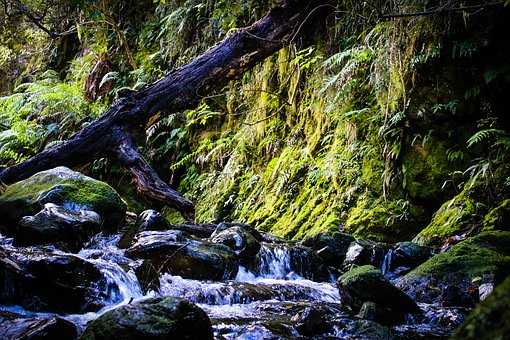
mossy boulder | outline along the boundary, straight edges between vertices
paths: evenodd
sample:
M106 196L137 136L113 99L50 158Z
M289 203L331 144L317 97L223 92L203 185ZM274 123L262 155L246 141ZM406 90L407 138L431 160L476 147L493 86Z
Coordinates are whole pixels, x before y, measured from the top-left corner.
M127 340L152 339L156 340L161 339L213 339L213 335L211 323L206 313L195 305L183 299L170 297L148 299L119 307L104 314L89 324L80 338L82 340L105 340L120 339Z
M481 340L485 339L489 340L499 340L508 339L510 332L510 276L499 285L491 295L474 309L466 319L462 326L452 335L452 340L468 340L472 339Z
M414 301L403 292L393 285L385 278L380 270L370 265L365 265L351 270L339 277L337 283L343 302L350 306L356 312L360 311L364 303L368 301L376 303L379 307L387 309L390 312L400 316L402 322L406 313L419 313L420 310Z
M500 198L505 196L505 185L498 182L497 186L501 186L499 193L494 193L490 194L491 190L489 190L484 182L471 180L466 183L462 191L450 200L446 202L437 210L429 224L422 230L416 236L413 241L423 245L441 245L447 242L451 237L463 235L473 235L483 230L506 230L510 229L510 200ZM501 177L502 180L507 177Z
M40 172L26 179L8 186L0 197L0 212L3 217L2 223L5 227L7 234L12 224L18 223L23 216L33 215L40 211L46 203L53 203L74 211L89 210L97 212L103 220L103 225L106 230L115 230L124 217L126 210L126 205L114 189L107 184L71 170L65 167L58 167L53 169Z
M470 238L455 245L448 251L434 256L401 278L397 284L403 290L418 301L428 303L435 303L450 306L472 306L479 300L478 285L485 283L499 283L510 273L510 232L502 231L481 232L477 237Z

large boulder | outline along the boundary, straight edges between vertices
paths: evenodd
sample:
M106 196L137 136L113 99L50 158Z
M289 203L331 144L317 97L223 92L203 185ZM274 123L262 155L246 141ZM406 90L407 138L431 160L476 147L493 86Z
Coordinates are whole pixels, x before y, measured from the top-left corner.
M485 284L497 284L510 274L510 232L502 231L483 232L475 237L470 238L455 245L448 251L434 256L401 278L396 285L420 302L440 304L444 306L461 306L472 307L479 301L480 293Z
M195 305L183 299L170 297L153 298L122 306L107 312L89 324L80 339L85 340L106 340L119 339L128 340L149 339L153 340L162 339L213 339L213 335L211 323L206 313Z
M508 339L510 332L510 325L509 321L510 317L510 276L503 283L499 285L491 295L484 301L477 306L466 319L462 326L456 331L452 338L454 340L463 339L461 340Z
M239 257L241 259L246 261L254 258L260 249L261 235L253 228L248 225L242 224L220 223L211 236L211 242L225 245L234 251Z
M370 265L367 265L355 268L344 274L338 279L337 284L343 302L350 306L354 312L358 312L362 307L365 302L369 301L375 303L379 306L388 310L388 312L400 316L399 319L403 321L405 314L412 313L419 313L420 309L412 299L403 292L393 285L385 278L380 270Z
M55 339L68 340L75 340L78 336L78 329L73 323L57 316L48 316L26 317L12 313L6 312L0 312L0 338L8 340L51 340Z
M340 269L344 261L351 243L355 241L354 236L339 232L328 234L322 233L302 240L302 245L312 248L323 261L327 265L335 268Z
M233 278L237 274L238 266L236 254L227 246L193 238L182 231L170 230L168 231L145 231L136 235L134 244L126 250L126 255L135 259L144 259L143 263L139 270L140 279L146 284L150 282L155 283L161 273L168 273L186 278L201 280L212 280L216 281Z
M64 167L58 167L53 169L40 172L26 179L8 186L0 197L0 210L4 232L11 235L16 233L12 229L12 225L17 224L22 217L34 215L42 209L46 203L52 203L74 211L86 210L94 211L100 215L106 230L115 230L124 217L126 210L126 205L116 191L106 183L96 180Z
M78 211L70 210L64 207L56 205L52 203L47 203L42 210L33 216L25 216L20 220L14 241L15 245L19 246L52 244L58 248L74 252L79 251L88 240L101 229L101 219L99 215L92 211L82 210Z
M34 248L11 248L1 246L0 251L0 304L15 304L34 311L44 311L68 313L77 313L94 312L105 306L109 297L109 292L118 292L118 287L109 283L98 269L93 264L73 255L60 254Z

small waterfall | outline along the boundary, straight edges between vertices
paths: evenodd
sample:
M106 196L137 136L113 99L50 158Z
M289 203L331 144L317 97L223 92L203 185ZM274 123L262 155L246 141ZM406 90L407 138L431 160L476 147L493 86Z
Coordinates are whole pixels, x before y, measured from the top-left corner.
M381 268L383 275L387 275L391 270L392 261L394 252L391 248L386 254L382 263Z
M108 281L109 286L114 287L109 292L109 297L107 301L110 304L128 303L130 300L142 298L143 296L142 290L133 269L138 265L138 263L124 256L124 250L118 248L117 244L120 238L119 235L104 236L98 233L89 243L86 248L83 249L76 255L86 260L95 264L100 270Z

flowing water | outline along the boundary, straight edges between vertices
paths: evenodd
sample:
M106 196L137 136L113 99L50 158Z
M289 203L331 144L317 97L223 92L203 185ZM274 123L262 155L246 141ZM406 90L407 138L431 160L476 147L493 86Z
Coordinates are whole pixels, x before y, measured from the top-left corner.
M114 289L108 290L107 306L97 312L77 315L63 315L63 317L75 323L83 330L87 323L109 310L130 302L154 296L171 296L185 298L199 305L211 318L216 337L223 339L259 339L294 338L299 336L300 316L311 308L321 311L331 328L325 330L324 336L336 338L345 338L349 336L348 324L353 321L353 316L349 317L341 303L341 299L333 279L329 282L315 282L306 277L312 263L308 261L304 252L292 250L285 244L263 244L255 263L250 269L241 266L234 280L215 282L192 280L168 274L161 275L159 289L144 294L133 270L141 263L125 257L124 250L117 248L118 236L104 236L98 235L91 240L87 246L75 255L94 264L102 273ZM418 329L429 330L444 322L459 317L455 311L435 310L428 306L421 306L431 315L424 320L413 320L396 330L403 333ZM34 313L17 306L0 306L0 310L5 310L32 316L49 315L46 313ZM0 244L9 246L10 240L0 237ZM434 333L441 336L440 329Z

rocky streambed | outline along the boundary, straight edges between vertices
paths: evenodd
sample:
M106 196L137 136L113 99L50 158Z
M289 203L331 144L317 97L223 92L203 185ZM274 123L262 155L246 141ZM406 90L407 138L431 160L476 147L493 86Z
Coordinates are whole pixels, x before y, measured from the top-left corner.
M171 225L157 211L149 210L121 221L125 208L112 189L101 185L98 190L92 179L64 168L57 168L24 183L16 190L8 188L0 198L0 211L27 209L22 213L11 211L0 236L0 339L209 339L283 339L287 338L406 339L447 339L463 322L470 309L489 294L509 273L510 232L486 232L441 251L409 242L390 245L357 239L340 232L317 235L299 242L289 242L258 231L246 224L226 223L203 225Z

